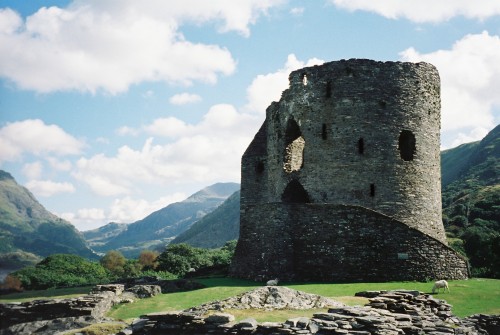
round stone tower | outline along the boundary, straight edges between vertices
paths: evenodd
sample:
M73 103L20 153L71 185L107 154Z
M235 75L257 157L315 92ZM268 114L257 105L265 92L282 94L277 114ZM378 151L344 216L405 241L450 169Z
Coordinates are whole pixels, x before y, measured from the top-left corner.
M266 120L242 158L241 218L240 237L232 272L240 276L244 268L238 269L238 262L254 263L261 273L291 272L290 278L302 270L297 267L313 269L329 260L321 259L314 266L308 259L324 252L321 258L334 257L341 260L335 270L350 260L359 256L359 267L367 266L369 257L375 257L374 261L392 262L393 257L402 260L394 265L402 270L411 264L411 269L419 268L413 279L421 275L428 259L419 259L419 248L430 248L430 254L443 252L454 255L447 246L441 214L440 149L440 78L435 66L425 63L381 62L360 59L353 59L327 63L294 71L290 75L290 86L283 93L279 102L272 103L267 109ZM321 279L352 278L347 267L342 275L328 274L329 268L326 264L321 275L312 278ZM455 278L466 276L466 265L459 257L453 261L459 269ZM377 250L368 247L351 247L362 242L385 244ZM378 269L366 278L382 278L384 270ZM273 248L281 248L285 260L277 260L279 253ZM387 235L396 230L402 234L398 237ZM418 247L416 241L420 239L427 245ZM404 231L416 238L411 242ZM430 272L438 273L439 264ZM298 277L306 278L305 272ZM360 255L365 253L365 261Z

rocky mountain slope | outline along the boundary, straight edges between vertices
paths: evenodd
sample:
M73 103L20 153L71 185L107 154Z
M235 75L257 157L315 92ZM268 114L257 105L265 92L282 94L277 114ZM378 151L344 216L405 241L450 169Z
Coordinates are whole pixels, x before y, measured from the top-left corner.
M105 241L105 243L94 243L92 246L96 251L103 252L110 250L119 250L127 257L135 257L144 249L154 249L164 245L180 234L187 230L192 224L211 212L224 202L229 196L239 189L239 184L235 183L218 183L201 190L183 201L171 204L149 215L143 219L127 225L125 229ZM108 231L114 231L113 227L109 227L105 226ZM86 235L93 234L87 232Z
M12 268L15 264L9 261L16 258L22 266L23 259L39 260L38 256L44 257L56 253L76 254L88 258L93 258L97 256L88 247L84 238L71 223L60 218L46 210L36 199L30 191L18 184L8 172L0 170L0 267Z

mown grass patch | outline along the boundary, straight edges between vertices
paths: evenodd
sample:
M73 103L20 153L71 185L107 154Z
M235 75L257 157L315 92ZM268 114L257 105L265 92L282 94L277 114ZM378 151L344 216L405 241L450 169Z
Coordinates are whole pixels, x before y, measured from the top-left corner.
M59 298L69 298L81 296L86 295L92 290L93 286L86 286L82 287L63 288L57 289L53 288L44 290L35 290L9 294L0 296L0 303L18 302L22 302L34 300L50 299Z

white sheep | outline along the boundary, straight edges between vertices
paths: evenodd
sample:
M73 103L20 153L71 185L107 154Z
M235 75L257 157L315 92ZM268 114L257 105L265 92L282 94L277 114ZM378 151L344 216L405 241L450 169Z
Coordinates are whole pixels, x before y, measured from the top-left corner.
M266 285L269 286L277 286L279 281L278 278L275 279L267 281Z
M436 293L436 290L439 294L439 289L442 288L443 288L443 294L447 289L449 293L450 291L448 284L446 280L439 280L435 282L433 288L432 287L432 292L433 294Z

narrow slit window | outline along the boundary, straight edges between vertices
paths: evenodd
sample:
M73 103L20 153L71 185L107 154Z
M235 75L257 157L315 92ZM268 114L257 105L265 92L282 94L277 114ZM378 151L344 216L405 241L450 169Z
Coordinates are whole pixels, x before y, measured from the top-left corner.
M331 81L328 81L326 85L326 98L331 98L332 94L332 86Z
M364 155L364 139L362 138L361 137L358 141L358 153L362 155L363 153Z
M370 184L370 196L373 197L375 196L375 184L371 183L373 184Z
M326 124L322 124L322 139L325 140L327 139L327 126Z

